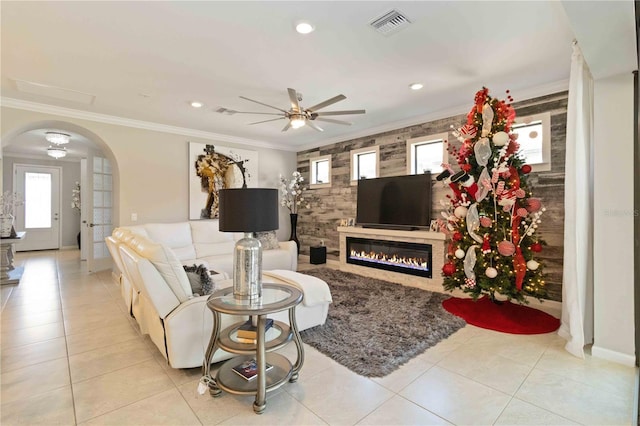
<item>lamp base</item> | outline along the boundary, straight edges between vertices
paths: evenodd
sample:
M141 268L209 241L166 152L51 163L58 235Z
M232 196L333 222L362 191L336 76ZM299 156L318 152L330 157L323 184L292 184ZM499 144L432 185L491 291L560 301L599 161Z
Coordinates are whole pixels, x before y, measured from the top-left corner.
M237 241L234 250L233 294L236 299L249 300L254 300L259 299L262 295L262 249L260 241L253 237L253 233L245 233L245 237Z

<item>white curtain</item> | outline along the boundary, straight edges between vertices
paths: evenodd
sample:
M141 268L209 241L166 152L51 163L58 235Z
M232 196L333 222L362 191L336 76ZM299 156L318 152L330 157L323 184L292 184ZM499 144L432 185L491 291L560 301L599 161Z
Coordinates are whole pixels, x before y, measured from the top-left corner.
M593 339L593 160L593 79L578 44L574 41L570 75L566 136L564 256L561 326L558 333L567 340L565 349L577 357L584 358L584 345L591 343Z

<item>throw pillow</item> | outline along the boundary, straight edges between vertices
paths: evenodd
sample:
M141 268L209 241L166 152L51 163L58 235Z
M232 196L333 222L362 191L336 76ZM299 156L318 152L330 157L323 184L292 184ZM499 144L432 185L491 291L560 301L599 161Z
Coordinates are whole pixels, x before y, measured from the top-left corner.
M195 264L191 266L184 265L184 268L190 283L194 296L199 296L208 295L212 293L214 289L213 283L209 275L208 268L204 265L196 266Z
M276 235L275 231L269 231L265 232L256 232L256 237L261 243L263 250L280 249L279 244Z

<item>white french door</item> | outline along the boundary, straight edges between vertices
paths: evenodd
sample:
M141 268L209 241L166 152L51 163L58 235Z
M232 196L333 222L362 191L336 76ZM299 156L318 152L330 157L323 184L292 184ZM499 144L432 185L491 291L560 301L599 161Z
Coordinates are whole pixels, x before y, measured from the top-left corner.
M26 231L26 236L23 242L15 244L16 251L55 249L60 249L60 181L61 169L57 167L14 164L14 190L24 198L24 204L16 208L15 226L17 231Z
M105 242L106 236L110 235L113 229L112 218L113 184L111 165L108 159L95 155L89 155L87 159L87 165L89 169L87 173L87 191L83 192L84 200L88 201L87 206L89 215L83 221L87 236L84 241L88 240L87 253L87 268L90 272L94 272L110 268L112 264L111 258Z

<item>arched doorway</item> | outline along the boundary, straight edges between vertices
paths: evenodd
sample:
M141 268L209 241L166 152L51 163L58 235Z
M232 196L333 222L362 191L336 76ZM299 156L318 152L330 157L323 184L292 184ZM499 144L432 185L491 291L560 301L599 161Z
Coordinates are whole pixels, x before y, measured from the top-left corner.
M59 209L51 212L52 217L51 222L60 224L59 249L72 248L78 244L77 236L80 231L82 243L82 251L81 258L87 260L87 268L91 273L111 267L111 260L104 242L105 236L109 235L117 219L118 189L114 182L118 181L118 168L110 148L99 136L87 129L69 122L48 120L33 122L12 130L2 138L2 183L3 191L15 191L19 182L14 171L18 164L24 166L45 166L57 168L61 171L59 194ZM65 145L67 155L60 159L54 159L47 156L48 143L45 139L45 132L60 132L70 135L70 143ZM77 182L80 186L81 209L74 209L72 199ZM25 244L23 248L16 246L18 250L29 250L38 249L37 245ZM25 227L24 220L16 220L18 226Z

